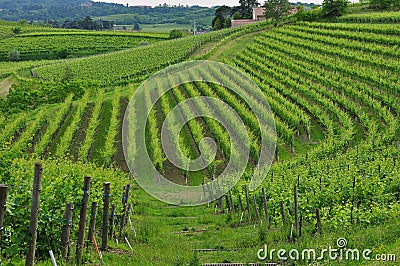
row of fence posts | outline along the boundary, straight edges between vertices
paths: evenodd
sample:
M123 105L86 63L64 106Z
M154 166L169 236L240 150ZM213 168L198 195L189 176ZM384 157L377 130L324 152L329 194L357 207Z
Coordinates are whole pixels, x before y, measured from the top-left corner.
M28 238L29 240L29 249L26 258L25 265L29 266L34 265L36 247L41 187L42 173L43 169L41 163L35 163L32 195L32 200ZM110 182L104 182L103 206L103 212L101 234L102 238L101 246L101 250L107 250L109 238L117 240L115 232L115 214L116 204L112 204L110 213ZM84 249L84 243L86 227L86 222L88 211L90 186L91 180L90 176L84 176L83 196L81 204L76 251L75 261L78 265L82 263L82 257ZM61 254L64 261L69 259L71 240L70 242L74 204L70 202L66 204L64 215L64 224L61 231ZM128 203L130 186L129 184L124 187L122 198L122 212L119 231L119 238L126 241L129 247L132 249L130 244L123 232L130 212L130 206ZM92 202L91 208L88 235L87 248L88 250L93 243L101 261L102 257L95 238L95 233L96 219L98 206L98 202ZM3 231L4 218L6 210L6 201L8 193L8 185L4 184L0 184L0 242ZM56 265L52 250L49 251L54 265Z
M244 189L246 209L243 207L243 203L240 193L238 196L238 206L240 210L240 223L242 223L244 213L247 212L247 218L250 223L252 220L252 208L256 216L256 221L260 221L259 212L257 206L256 196L254 193L251 200L249 194L248 188L245 184ZM214 198L215 193L217 193L218 198L216 202L216 209L219 208L221 212L225 212L221 195L220 186L217 177L217 190L213 186L213 182L206 184L204 178L202 183L203 195L203 200L207 201L207 193L209 199ZM299 217L298 206L298 196L297 189L300 185L300 177L298 175L297 186L294 186L293 193L294 223L297 235L297 236L301 236L302 216ZM270 219L268 209L268 202L264 188L262 188L262 198L265 217L268 229L270 228ZM224 196L225 198L226 209L230 212L235 213L236 209L234 203L231 190ZM321 213L319 208L315 208L315 213L316 223L315 227L317 232L322 233ZM283 224L287 224L285 210L284 202L280 201L279 206ZM352 207L350 213L350 219L351 223L355 222L353 217L354 205L357 204L357 208L361 206L361 201L355 202L354 197L352 200ZM352 191L355 192L356 185L356 177L354 174L353 178ZM393 157L393 168L396 167L397 157ZM358 170L363 178L365 178L365 170ZM381 165L378 163L377 168L378 173L381 174ZM320 190L322 190L322 177L320 177L319 183ZM347 167L343 166L343 168L347 168L347 171L350 172L350 164L347 164ZM328 163L327 168L328 174L331 170L331 167ZM274 173L271 173L271 182L273 181ZM400 145L397 141L396 145L399 149ZM214 171L213 169L212 180L214 180ZM308 158L308 153L306 153L306 158ZM278 161L279 157L275 157ZM400 194L398 198L400 199Z
M240 219L240 223L242 223L244 214L246 211L247 215L248 222L254 221L262 223L258 206L255 193L250 197L247 185L244 185L244 189L245 199L246 208L245 208L240 193L238 196L238 205L236 208L233 198L231 190L226 194L218 199L216 203L221 212L225 212L226 209L230 213L236 213L236 209L239 211ZM294 226L298 237L302 236L301 235L302 218L299 214L298 207L298 197L297 186L295 185L293 189L293 198L294 222ZM264 211L265 220L267 228L270 229L270 213L268 207L268 200L266 194L265 188L262 188L261 193L263 204L262 204ZM322 234L322 225L321 220L320 209L316 207L315 211L316 225L316 231ZM285 210L284 202L280 201L279 205L282 222L285 226L288 222L286 217ZM223 197L225 200L225 206L223 206ZM254 213L255 217L252 217L252 212Z

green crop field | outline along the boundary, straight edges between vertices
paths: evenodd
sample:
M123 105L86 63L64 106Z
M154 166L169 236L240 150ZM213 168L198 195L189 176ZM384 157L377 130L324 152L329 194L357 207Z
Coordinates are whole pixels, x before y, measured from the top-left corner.
M158 41L168 38L168 34L155 34L128 32L111 32L66 31L42 32L40 28L33 32L29 32L28 29L23 29L28 33L23 33L6 36L0 39L0 61L9 61L9 53L14 49L20 53L19 60L34 60L57 59L69 57L78 57L114 51L151 44ZM0 31L6 31L7 27L0 26Z
M399 127L400 101L400 26L397 12L346 15L332 22L310 22L285 20L278 28L264 22L171 40L164 33L140 33L73 31L27 26L17 35L11 33L16 24L1 22L0 28L0 82L9 78L12 85L5 99L0 98L0 182L9 186L0 244L0 258L3 265L23 265L33 238L29 227L35 162L43 167L37 230L36 265L52 265L49 254L52 249L59 266L73 263L93 265L199 265L210 263L258 263L275 262L281 265L396 265L400 260L400 131ZM182 206L165 203L150 195L140 185L142 181L130 167L140 165L144 157L148 157L155 170L152 181L159 185L161 174L171 183L203 189L200 206ZM218 61L230 66L224 69L213 63L197 72L186 69L170 75L165 83L155 82L149 88L144 81L160 70L184 62L190 65L200 59ZM220 194L227 185L220 179L230 160L234 160L248 149L248 156L238 182L224 195ZM264 135L276 140L270 171L261 177L261 163ZM326 254L319 259L320 251L330 247L345 252L361 251L359 259L331 258ZM316 258L295 259L295 253L286 252L286 260L277 256L278 249L291 250L317 249ZM86 215L86 234L80 247L79 227L81 215ZM21 62L7 62L8 51L14 48L20 51ZM201 156L208 166L191 171L187 166ZM174 148L176 160L185 167L177 167L167 153L164 141ZM58 59L48 56L66 48L74 58ZM268 114L273 114L275 132L263 124L257 114L268 120ZM276 251L274 255L263 260L258 255L265 246ZM67 203L75 204L71 219L63 216ZM259 187L251 191L253 175L263 179ZM90 191L82 191L85 176L91 176ZM70 241L61 243L61 234L70 229ZM92 234L102 253L101 258L88 234ZM361 255L363 250L370 250L370 261ZM144 131L144 147L137 135ZM110 182L111 192L104 190L105 182ZM190 99L201 99L192 104L182 105ZM205 97L222 102L218 104L206 101ZM88 196L88 210L81 195ZM93 202L97 203L97 216L93 212ZM237 70L249 79L239 79ZM214 139L215 147L204 139ZM0 202L5 189L0 187ZM135 156L125 160L124 153ZM173 191L164 190L164 194L172 195ZM222 117L223 123L212 116ZM163 95L166 86L172 87ZM146 110L146 121L141 121ZM261 90L252 90L254 84Z

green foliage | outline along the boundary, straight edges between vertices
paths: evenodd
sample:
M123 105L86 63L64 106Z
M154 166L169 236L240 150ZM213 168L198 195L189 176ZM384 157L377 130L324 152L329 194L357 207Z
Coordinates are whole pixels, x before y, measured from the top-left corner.
M65 221L63 219L63 214L66 202L72 202L75 206L73 217L73 224L77 224L79 219L80 204L82 197L83 178L88 175L92 177L90 193L90 200L93 201L101 202L103 197L102 193L103 183L107 181L112 183L113 188L111 198L112 202L118 203L120 189L122 190L123 185L127 180L126 176L118 170L110 169L103 169L93 164L76 163L66 160L46 160L43 165L42 189L41 187L38 232L38 238L36 248L36 253L39 260L48 259L48 250L53 250L55 254L59 254L60 250L60 231ZM34 160L14 159L6 158L0 152L0 159L1 183L9 184L9 191L7 201L7 209L2 240L2 248L5 252L6 257L19 256L26 254L28 246L28 234L31 197ZM71 237L76 235L78 227L73 225Z
M134 30L139 31L140 30L140 26L139 23L135 23L133 27Z
M347 10L348 4L348 0L324 0L322 4L322 16L326 18L332 18L339 17L345 14Z
M215 16L213 20L212 19L212 24L213 30L219 30L225 28L229 28L231 25L230 17L232 14L232 9L229 7L224 5L224 6L219 7L215 12Z
M102 151L102 156L104 160L104 165L107 167L111 166L112 162L112 156L115 154L116 150L116 137L118 133L119 124L120 122L119 118L120 110L120 89L116 87L112 102L112 108L109 129L108 127L107 133L106 142L104 147Z
M222 24L220 19L218 16L214 22L213 26L213 30L220 30L222 28Z
M12 32L15 34L20 34L21 32L21 28L20 27L16 27L12 29Z
M189 263L189 266L199 266L201 265L197 252L194 252L193 256Z
M89 88L95 88L97 85L90 81L71 80L69 79L61 83L56 83L40 80L31 79L29 80L22 80L13 85L5 101L1 102L0 108L3 112L12 113L22 110L33 109L44 104L63 102L65 98L72 93L75 97L75 99L82 97L83 93Z
M0 2L0 19L12 21L17 21L21 19L26 19L30 22L41 23L55 27L60 27L63 23L75 26L80 19L82 22L87 15L93 18L99 18L103 23L98 22L104 28L112 26L110 22L114 21L118 24L123 25L133 25L134 23L147 24L174 23L180 21L186 21L187 24L195 18L197 24L203 26L207 26L212 18L216 8L202 7L194 4L191 6L174 6L162 5L151 8L143 8L139 6L129 6L93 1L89 1L92 6L81 6L86 1L76 0L71 0L67 2L62 2L54 0L16 0L14 1L4 1Z
M266 225L264 224L260 224L258 227L258 239L260 243L265 243L267 237L268 231L268 229Z
M350 14L348 14L338 18L337 20L340 22L364 23L375 23L381 25L375 25L385 29L389 35L393 32L397 32L397 28L390 25L385 25L383 24L396 23L400 23L400 12L377 12L375 13ZM368 25L364 24L365 25L358 25L359 27L363 27L367 26L372 30L370 31L376 32L377 28L372 25Z
M392 8L393 10L394 11L400 7L400 2L397 0L371 0L369 1L371 9L372 8L385 9Z
M236 9L239 11L241 18L246 19L252 19L252 9L259 6L259 4L257 0L239 0L239 4L240 4Z
M69 150L71 144L76 132L78 128L84 112L87 106L90 93L87 91L83 96L76 109L75 113L73 114L71 123L65 131L57 144L57 148L54 155L58 158L68 157L70 155Z
M233 16L233 19L236 20L241 19L241 16L239 12L237 11L236 11Z
M180 29L173 29L172 31L171 29L170 35L170 39L175 39L184 37L190 35L190 32L188 30Z
M104 93L103 90L99 90L96 94L96 99L92 114L86 134L84 142L81 145L79 149L79 158L85 162L89 161L88 155L89 157L89 152L92 147L93 143L94 143L96 130L100 123L100 113L102 109L104 97Z
M226 18L224 22L224 26L227 28L230 28L232 24L231 21L232 20L228 17L229 18Z
M142 42L154 43L161 40L166 39L166 34L151 33L133 32L81 31L53 30L55 32L46 32L45 29L38 27L37 32L25 33L25 30L23 35L19 35L0 40L0 61L12 60L10 61L25 60L64 59L68 57L78 57L135 47ZM20 53L17 58L10 58L9 52L15 49ZM30 30L29 26L24 28L26 31ZM4 30L0 25L0 31Z
M185 60L191 54L204 44L229 35L237 29L228 28L222 31L196 35L164 42L154 45L143 46L108 54L78 59L79 60L69 60L62 64L52 64L34 68L34 70L41 78L56 81L62 80L66 65L73 71L74 79L92 80L104 84L113 85L125 83L151 73L165 66ZM246 27L241 30L246 30Z
M301 8L298 8L298 12L295 15L296 19L300 21L317 21L322 18L322 9L317 8L306 11L303 7L299 7Z
M68 50L69 49L62 48L64 49L61 49L57 51L56 52L57 57L61 59L66 59L70 53Z
M288 0L268 0L264 2L265 13L264 13L266 18L268 19L270 18L274 21L274 25L277 26L282 18L284 16L288 14L290 9L291 9L291 6Z
M64 120L64 119L71 108L73 98L73 94L70 94L65 100L59 107L54 116L49 122L45 132L44 133L36 144L34 148L35 148L34 153L38 156L42 156L45 154L46 150L51 143L53 139L53 135L54 136Z
M8 59L11 61L19 61L20 59L20 52L18 50L14 49L13 49L9 52L8 57Z

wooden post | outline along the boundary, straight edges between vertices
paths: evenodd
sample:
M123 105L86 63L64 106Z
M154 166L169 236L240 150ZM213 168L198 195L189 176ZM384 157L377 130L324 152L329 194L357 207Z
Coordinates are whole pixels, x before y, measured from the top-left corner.
M266 218L267 228L270 229L270 224L269 217L267 201L265 190L265 188L262 188L262 193L264 208L265 216Z
M129 184L125 186L125 191L122 198L123 210L121 219L120 224L120 230L119 234L121 239L123 239L123 230L125 226L127 208L127 204L129 197L130 184Z
M322 228L321 221L320 212L319 208L316 208L316 220L317 218L316 228L321 234L322 232Z
M352 225L353 223L353 217L354 201L354 195L356 184L356 177L354 174L353 178L352 193L353 191L352 196L352 204L350 212L350 219Z
M105 182L104 185L104 189L103 200L104 204L103 211L102 233L102 244L101 248L102 250L106 250L108 246L108 232L109 218L109 214L110 194L110 182Z
M253 195L253 205L256 216L256 218L259 222L259 217L257 205L256 198L254 194Z
M224 208L222 198L221 192L220 185L218 181L218 178L217 181L217 186L218 200L218 204L220 208L222 213L224 212Z
M234 204L231 190L229 190L229 197L231 205L232 212L235 213L235 208Z
M97 206L98 206L97 202L92 202L91 209L90 223L89 227L88 236L88 243L87 248L89 248L93 241L94 231L95 231L95 227L97 212Z
M247 206L248 218L249 223L251 220L251 213L249 199L249 195L247 187L247 185L244 186L245 191L246 201Z
M283 225L287 224L286 223L285 213L284 208L284 204L282 200L280 203L280 207L282 219Z
M91 178L90 176L85 176L84 180L84 184L82 201L80 213L80 217L78 233L78 237L76 249L76 262L79 266L82 262L82 253L84 242L85 234L86 220L88 208L89 193Z
M110 239L113 239L114 238L114 234L115 218L115 213L116 205L114 204L113 203L111 209L111 213L110 230Z
M224 194L226 205L229 213L231 211L229 199L228 195L225 194L225 196Z
M294 186L294 211L295 219L296 233L298 237L299 235L299 225L298 208L298 201L297 192L297 188L298 187Z
M6 209L6 200L8 193L8 185L4 184L0 184L0 244L3 231L4 218Z
M30 218L29 235L30 240L29 243L29 249L28 253L26 257L26 261L25 265L30 266L34 265L35 254L37 235L38 220L38 216L40 200L40 195L42 175L42 165L39 163L35 163L34 177L32 195L32 201Z
M244 212L244 210L242 200L240 194L238 196L240 211L240 213Z
M70 245L70 235L72 224L72 216L74 207L73 203L67 203L66 206L64 216L64 224L62 228L61 241L61 246L62 256L66 261L68 258L69 251Z

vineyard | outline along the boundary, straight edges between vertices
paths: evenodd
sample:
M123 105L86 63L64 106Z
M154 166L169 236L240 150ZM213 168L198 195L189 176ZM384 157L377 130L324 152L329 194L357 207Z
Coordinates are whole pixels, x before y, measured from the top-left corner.
M28 26L20 27L16 26L12 29L18 28L21 32L17 34L13 34L8 27L0 24L0 30L4 35L0 40L0 61L9 61L8 55L11 50L16 49L20 54L20 60L36 60L57 59L69 57L79 57L126 49L151 44L158 41L168 39L168 34L154 33L116 32L104 31L100 32L80 31L41 31L43 28Z
M71 93L61 104L48 104L31 111L14 114L0 114L0 176L9 186L1 252L4 261L16 263L27 253L29 213L33 168L35 161L42 161L44 168L39 223L37 256L40 265L49 265L48 250L52 249L61 261L60 230L64 224L63 213L66 202L74 202L79 211L83 176L92 176L91 200L99 203L99 215L103 212L103 199L107 193L115 207L113 214L119 222L130 218L122 235L132 243L126 246L124 239L111 236L109 253L104 251L103 262L107 265L131 264L140 265L195 265L212 262L260 262L256 252L266 243L278 249L324 247L334 244L338 237L347 237L350 248L371 249L373 253L399 253L400 179L400 131L399 127L400 101L400 37L399 12L343 15L337 22L295 22L275 28L262 23L173 40L163 40L163 35L117 34L73 32L30 32L0 40L0 55L19 44L22 54L38 54L63 47L73 50L92 49L101 52L126 49L121 51L81 58L54 61L1 62L0 78L31 68L38 78L50 82L61 82L67 68L77 80L95 80L102 88L87 88L81 99L75 100ZM204 200L221 193L218 177L224 170L229 160L245 152L244 143L248 140L249 159L244 163L245 171L239 182L223 197L198 207L180 207L166 204L151 197L134 182L128 169L141 161L125 161L122 131L125 115L135 130L129 131L128 153L139 159L147 152L155 168L169 180L181 185L203 186ZM131 98L144 79L159 70L189 58L204 59L238 39L246 40L246 44L231 55L217 59L232 67L225 69L212 65L198 72L188 72L192 81L175 86L163 95L165 84L157 83L154 88L145 88L142 98ZM261 186L256 191L249 191L249 181L258 170L263 136L273 135L266 126L261 126L256 113L266 113L270 107L273 114L276 131L276 149L273 153L273 163ZM181 150L173 154L174 160L185 167L178 168L165 153L162 141L162 129L168 132L168 144ZM129 201L129 213L120 204L120 194L129 182L133 187ZM233 79L237 74L233 68L245 73L260 89L260 93L252 89L249 81ZM201 156L208 167L190 172L187 165ZM180 104L200 96L221 100L226 105L200 100L191 105ZM95 252L88 248L83 259L89 264L100 263ZM142 129L146 132L144 150L134 135ZM71 239L77 232L78 211L74 211ZM141 115L149 107L149 114L143 128L139 122ZM111 193L103 192L103 182L111 182ZM217 144L215 150L204 138L213 138ZM182 76L171 76L167 83L172 84ZM341 265L346 262L337 260L325 265ZM212 115L224 118L224 123L213 119ZM365 261L352 261L353 265L365 265ZM98 229L93 234L100 239L102 233ZM262 104L261 96L268 101L269 107ZM177 114L172 112L177 105L182 106ZM136 48L141 41L150 43ZM234 128L234 135L228 134L229 128ZM312 262L306 260L299 265L307 265ZM241 93L234 92L229 88L237 88ZM98 218L97 228L103 226ZM289 259L288 263L300 263ZM218 81L206 82L201 79Z

